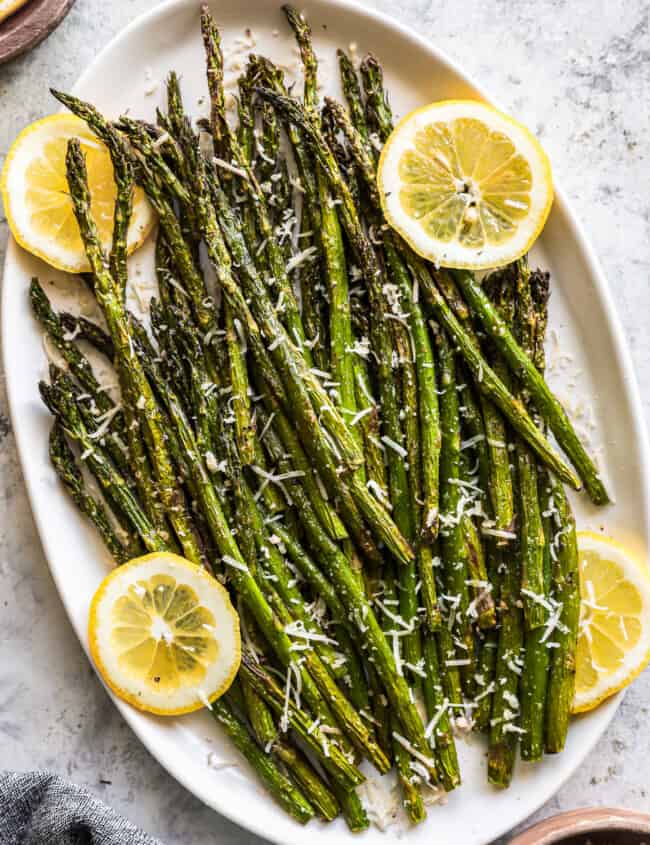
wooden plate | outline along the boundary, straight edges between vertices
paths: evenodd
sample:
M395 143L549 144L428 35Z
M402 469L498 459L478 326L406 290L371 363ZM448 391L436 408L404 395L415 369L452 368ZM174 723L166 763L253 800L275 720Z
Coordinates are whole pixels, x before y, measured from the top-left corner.
M599 808L597 809L580 809L561 814L545 820L528 829L510 843L510 845L570 845L577 842L592 842L596 845L603 842L613 845L644 845L650 833L650 815L622 809Z
M0 64L5 62L29 50L49 35L58 25L65 16L73 4L75 0L29 0L24 6L0 24Z

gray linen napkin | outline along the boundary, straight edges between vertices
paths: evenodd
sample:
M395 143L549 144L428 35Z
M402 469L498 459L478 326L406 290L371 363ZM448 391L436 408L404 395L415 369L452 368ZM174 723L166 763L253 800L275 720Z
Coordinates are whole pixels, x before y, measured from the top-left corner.
M0 845L163 845L159 841L150 837L135 827L85 790L47 772L11 773L0 773Z

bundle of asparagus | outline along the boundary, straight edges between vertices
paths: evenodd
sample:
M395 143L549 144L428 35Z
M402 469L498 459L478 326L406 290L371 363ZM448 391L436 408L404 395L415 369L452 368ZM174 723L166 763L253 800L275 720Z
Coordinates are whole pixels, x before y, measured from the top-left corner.
M597 504L608 500L598 472L543 378L549 278L521 260L478 281L468 272L438 270L421 259L383 221L375 179L378 153L393 127L379 62L369 54L357 72L348 55L338 52L346 107L328 98L321 109L317 94L317 65L308 25L292 7L284 7L300 49L304 71L304 98L289 95L281 69L254 55L239 82L238 127L230 128L226 113L220 33L206 8L201 16L212 115L195 127L184 110L178 77L172 72L167 82L168 108L155 125L126 117L111 123L88 104L55 90L55 97L86 122L112 153L117 192L111 255L104 254L92 217L84 158L75 140L66 152L69 189L92 273L83 279L98 300L107 328L53 309L37 279L30 286L33 310L66 364L52 367L40 395L55 418L49 446L53 465L76 505L93 522L118 565L143 551L178 551L225 582L240 613L245 649L238 679L210 710L277 800L298 821L343 815L353 832L366 828L369 819L355 789L365 778L356 766L365 757L382 775L395 765L407 814L414 823L425 818L423 790L451 790L461 784L453 730L470 726L488 734L488 778L496 787L510 784L518 745L527 761L563 750L572 698L579 600L575 524L562 484L585 489ZM156 247L158 298L150 303L150 331L125 307L127 235L134 184L141 183L160 219ZM78 340L112 360L122 392L117 404L104 392ZM554 451L545 436L548 427L574 468ZM82 466L96 479L103 496L89 488Z

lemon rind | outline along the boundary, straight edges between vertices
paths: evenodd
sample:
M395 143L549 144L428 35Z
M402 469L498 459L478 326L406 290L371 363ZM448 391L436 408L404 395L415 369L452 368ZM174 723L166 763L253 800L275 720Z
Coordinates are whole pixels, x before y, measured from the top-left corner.
M13 0L13 2L10 2L4 6L0 3L0 23L1 23L12 15L28 2L28 0Z

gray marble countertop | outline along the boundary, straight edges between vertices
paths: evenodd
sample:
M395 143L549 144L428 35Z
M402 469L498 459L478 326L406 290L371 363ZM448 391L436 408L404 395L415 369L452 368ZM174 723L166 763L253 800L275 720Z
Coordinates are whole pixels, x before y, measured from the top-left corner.
M650 132L650 14L645 0L477 0L399 0L399 16L463 64L508 109L536 131L552 158L554 169L594 243L612 287L637 372L646 413L650 412L650 210L648 147ZM249 842L254 838L207 809L168 776L132 734L100 686L69 625L51 579L33 523L17 459L3 390L0 404L0 768L53 770L86 787L168 845ZM129 21L151 6L150 0L79 0L58 30L30 54L0 68L0 165L18 130L54 109L47 86L68 89L102 46ZM607 733L579 770L540 812L539 817L586 805L615 805L650 811L650 671L634 683ZM4 255L8 225L0 216L0 260ZM396 4L384 0L370 4L395 15Z

